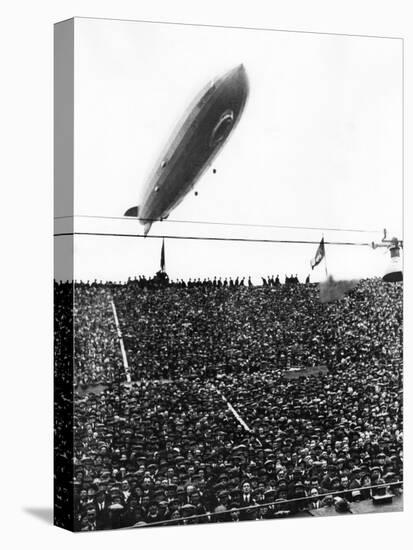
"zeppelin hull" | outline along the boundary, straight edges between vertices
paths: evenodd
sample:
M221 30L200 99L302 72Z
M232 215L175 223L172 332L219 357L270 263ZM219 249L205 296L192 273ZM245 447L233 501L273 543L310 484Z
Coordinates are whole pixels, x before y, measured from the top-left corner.
M203 172L210 164L222 147L238 123L244 108L248 94L248 83L245 68L241 65L230 71L204 90L189 111L183 123L169 142L147 184L139 210L139 217L145 225L145 234L149 231L152 221L166 218L192 188Z

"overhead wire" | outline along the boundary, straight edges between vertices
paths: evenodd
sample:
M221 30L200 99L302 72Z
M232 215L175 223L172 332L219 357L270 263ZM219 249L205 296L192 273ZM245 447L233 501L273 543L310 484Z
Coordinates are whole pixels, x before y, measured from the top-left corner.
M90 232L75 231L73 232L63 232L54 234L55 237L70 236L95 236L136 238L149 239L163 239L186 240L217 241L244 242L264 243L285 244L305 244L318 245L320 240L305 240L283 239L270 239L227 237L195 236L191 235L180 236L180 235L146 235L128 233ZM361 242L325 241L324 242L325 245L352 246L367 246L371 247L371 243Z
M204 225L230 226L234 227L267 228L282 229L305 230L311 230L337 232L375 233L381 232L383 230L371 230L351 228L346 228L303 226L269 224L247 223L240 222L218 221L174 219L144 218L136 217L116 216L94 215L78 214L80 215L75 215L55 216L55 220L79 218L84 219L120 220L125 221L137 221L155 223L155 222L168 223L193 224Z

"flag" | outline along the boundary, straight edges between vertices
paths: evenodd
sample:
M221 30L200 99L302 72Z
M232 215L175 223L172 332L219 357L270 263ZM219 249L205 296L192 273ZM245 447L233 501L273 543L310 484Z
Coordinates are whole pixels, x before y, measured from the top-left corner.
M164 238L162 242L161 254L160 263L161 271L163 272L165 269L165 247Z
M314 259L311 260L311 268L314 269L322 260L325 256L325 252L324 237L323 237L320 242L319 246L316 252Z

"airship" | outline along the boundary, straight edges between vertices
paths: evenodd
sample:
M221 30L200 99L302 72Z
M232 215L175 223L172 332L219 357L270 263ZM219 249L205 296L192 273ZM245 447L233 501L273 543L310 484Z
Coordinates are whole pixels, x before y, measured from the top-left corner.
M244 66L240 64L206 86L198 95L186 111L182 122L173 133L145 185L140 205L128 209L123 216L137 217L144 226L144 236L148 234L153 222L166 219L174 208L181 202L215 158L240 120L246 103L249 91L248 79Z

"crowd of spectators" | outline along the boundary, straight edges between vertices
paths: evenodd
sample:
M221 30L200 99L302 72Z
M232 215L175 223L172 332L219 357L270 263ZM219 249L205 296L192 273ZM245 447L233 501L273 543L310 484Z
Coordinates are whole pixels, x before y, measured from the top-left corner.
M95 285L75 286L74 315L74 339L76 367L74 373L75 384L88 385L94 383L112 383L123 369L121 356L119 352L119 345L113 312L110 287Z
M78 284L75 288L75 387L102 384L101 391L76 391L74 414L74 506L77 531L159 524L180 524L274 518L303 513L308 509L333 506L344 512L356 501L369 500L376 490L368 487L403 481L402 353L402 283L390 284L377 279L363 281L341 300L326 304L319 301L317 284L270 284L252 288L245 284L185 284L141 284L138 279L123 285ZM112 301L116 308L133 383L127 384L113 314ZM327 368L315 376L306 374L306 368L323 365ZM299 365L304 375L290 379L285 373ZM340 499L328 495L341 490ZM397 492L394 485L385 490Z
M165 271L160 270L152 277L140 276L129 279L127 285L131 287L142 289L157 289L167 287L190 288L194 287L212 289L210 288L242 287L246 286L250 287L254 286L251 277L229 277L199 278L189 279L186 281L183 279L171 280ZM276 276L272 275L265 277L261 277L262 286L270 286L277 287L282 284L278 273ZM117 283L106 283L106 285L101 281L96 280L85 285L89 287L116 286L123 286L121 282ZM285 275L284 284L301 284L297 275ZM305 283L310 283L308 275Z
M323 365L333 369L346 364L375 362L382 363L401 350L401 287L386 284L378 280L369 280L361 283L350 295L339 301L328 304L320 303L318 285L281 285L277 288L269 287L197 288L175 288L154 292L141 292L132 286L116 289L114 296L131 370L135 378L158 376L169 377L201 371L212 376L216 373L255 372L267 367L287 368L296 365L308 367Z

